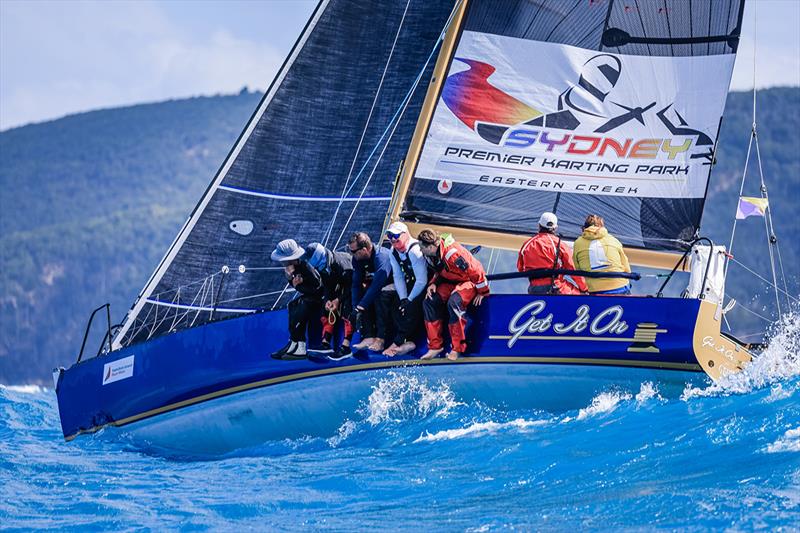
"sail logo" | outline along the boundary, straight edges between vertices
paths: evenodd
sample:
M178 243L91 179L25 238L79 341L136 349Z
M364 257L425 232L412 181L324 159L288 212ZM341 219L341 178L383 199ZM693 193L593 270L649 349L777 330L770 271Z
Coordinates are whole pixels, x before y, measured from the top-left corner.
M524 306L510 319L508 326L508 331L510 335L506 344L511 349L520 339L531 340L538 338L550 338L540 334L551 333L560 336L572 333L582 333L588 331L587 339L604 335L621 335L629 329L627 322L623 320L623 308L619 304L609 307L593 316L589 305L581 305L576 311L574 319L569 322L555 322L553 313L545 313L546 303L542 300L535 300Z
M132 377L133 376L135 355L132 355L104 365L103 370L102 385L106 385L115 382Z
M625 103L614 97L614 91L623 71L623 59L614 55L602 53L589 58L583 65L575 83L565 88L558 97L552 112L540 110L493 85L488 79L497 71L496 67L484 61L461 57L454 58L469 68L449 76L443 89L442 101L461 122L485 141L494 145L512 148L538 148L544 152L584 156L671 160L691 150L690 159L703 159L705 164L710 164L714 142L708 134L691 127L672 102L659 105L657 101L648 101L642 104ZM641 139L603 135L621 129L630 123L638 123L654 132L654 123L661 126L667 135ZM565 132L581 131L598 135L576 135ZM653 113L657 120L649 119Z

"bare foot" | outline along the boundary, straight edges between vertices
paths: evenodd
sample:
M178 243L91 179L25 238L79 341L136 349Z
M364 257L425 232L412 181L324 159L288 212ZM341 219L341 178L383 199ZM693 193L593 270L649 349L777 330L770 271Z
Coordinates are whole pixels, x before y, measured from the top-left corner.
M390 347L383 351L383 355L390 357L397 355L399 347L398 347L396 343L393 343Z
M429 349L427 353L426 353L419 358L422 360L430 360L434 358L439 356L443 351L443 347L438 349Z
M375 352L382 352L384 349L384 340L379 338L376 338L368 348L368 350Z
M362 350L367 349L374 343L376 339L374 338L364 338L358 343L351 347L355 350Z
M451 350L448 354L447 352L446 358L451 361L455 361L460 357L461 353L454 350Z
M394 355L404 355L410 353L416 349L416 344L410 341L404 343L397 348Z

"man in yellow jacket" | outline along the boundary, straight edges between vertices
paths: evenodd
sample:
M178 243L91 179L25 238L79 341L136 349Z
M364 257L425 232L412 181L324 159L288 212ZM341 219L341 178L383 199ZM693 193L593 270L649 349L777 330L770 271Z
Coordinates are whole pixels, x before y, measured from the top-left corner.
M602 217L596 215L589 215L585 221L583 234L574 242L573 253L573 260L577 269L586 271L601 272L631 272L628 260L620 242L607 232ZM627 278L594 278L586 277L590 294L601 295L631 295L630 288Z

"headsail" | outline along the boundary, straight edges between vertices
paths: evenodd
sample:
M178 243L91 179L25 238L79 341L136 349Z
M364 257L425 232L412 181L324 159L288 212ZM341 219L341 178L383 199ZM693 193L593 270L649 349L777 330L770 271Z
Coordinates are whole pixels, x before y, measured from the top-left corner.
M323 241L333 248L347 232L357 229L378 233L386 215L397 169L406 152L436 57L434 49L453 9L454 0L407 0L356 2L345 0L323 0L317 7L298 42L211 185L138 298L114 341L115 348L205 322L276 307L288 302L282 270L269 262L269 253L278 241L291 236L300 242Z
M396 214L405 221L467 229L475 239L494 234L531 234L542 211L556 212L565 238L577 238L586 214L599 213L625 246L657 251L683 249L698 229L741 26L744 0L720 0L715 2L583 0L570 1L470 0L461 35L417 163L408 165Z

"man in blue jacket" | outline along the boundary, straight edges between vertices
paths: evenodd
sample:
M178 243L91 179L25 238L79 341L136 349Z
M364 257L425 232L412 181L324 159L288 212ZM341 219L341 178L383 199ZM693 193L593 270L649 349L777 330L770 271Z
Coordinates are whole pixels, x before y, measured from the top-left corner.
M358 325L362 340L353 346L353 350L383 351L387 334L389 301L397 297L392 285L391 252L387 249L374 246L367 234L362 232L352 234L347 246L353 258L352 298L353 309L350 321Z

